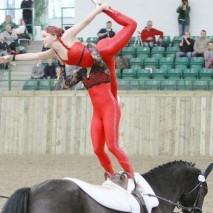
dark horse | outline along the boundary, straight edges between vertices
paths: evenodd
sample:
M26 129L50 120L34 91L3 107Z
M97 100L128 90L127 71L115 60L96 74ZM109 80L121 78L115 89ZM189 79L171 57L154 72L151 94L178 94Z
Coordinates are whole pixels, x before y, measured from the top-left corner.
M201 213L203 202L208 190L206 181L205 181L212 169L213 164L209 165L205 172L202 173L199 169L195 168L194 164L182 161L174 161L157 167L142 175L149 183L155 192L160 202L159 206L152 210L153 213L172 213L177 206L182 207L182 211L185 213L193 212L194 213ZM3 209L2 213L97 213L116 213L120 212L102 206L90 197L77 185L73 182L68 180L49 180L32 187L33 188L23 188L16 191L8 200Z

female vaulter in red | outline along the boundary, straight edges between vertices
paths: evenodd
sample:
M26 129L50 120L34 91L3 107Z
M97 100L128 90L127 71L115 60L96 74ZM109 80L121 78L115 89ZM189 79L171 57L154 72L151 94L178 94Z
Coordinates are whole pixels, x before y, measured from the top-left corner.
M20 55L0 57L0 61L23 60L36 60L41 59L43 60L56 57L61 63L83 67L78 73L70 78L65 80L64 84L69 87L80 81L82 81L87 89L90 96L93 107L93 113L91 127L91 134L94 151L98 157L101 164L106 171L113 175L114 172L111 161L105 150L105 142L109 150L109 151L113 153L124 170L130 174L134 175L133 169L127 156L119 146L118 142L119 128L119 123L121 114L117 99L117 84L115 72L115 62L114 57L128 42L132 36L137 26L136 22L132 19L119 12L114 10L108 5L108 4L105 3L98 5L94 11L80 23L65 31L63 36L60 29L56 27L47 27L43 34L43 40L44 46L50 48L50 49L44 52L34 53L28 53ZM77 34L85 27L102 11L123 27L114 37L101 40L96 46L90 44L86 45L76 40Z

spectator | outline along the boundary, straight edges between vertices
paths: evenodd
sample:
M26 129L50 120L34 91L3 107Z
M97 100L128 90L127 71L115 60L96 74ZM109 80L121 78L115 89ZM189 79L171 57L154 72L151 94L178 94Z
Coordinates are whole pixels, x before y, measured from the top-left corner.
M205 63L205 68L209 68L213 69L213 41L209 41L208 43L208 47L206 51L205 49L204 55Z
M0 26L0 31L2 32L6 30L6 25L10 24L8 25L10 25L12 29L15 28L19 27L13 22L12 23L12 19L10 15L6 15L5 20Z
M204 30L202 30L200 34L200 37L195 41L194 46L194 51L192 55L192 56L203 57L204 55L205 50L207 50L209 40L206 36L206 31Z
M20 19L20 24L18 26L15 30L15 31L18 36L18 38L22 39L23 38L30 39L30 37L29 37L25 22L23 18Z
M189 14L191 10L188 4L188 0L182 0L182 4L177 8L176 12L179 13L178 18L179 34L181 36L182 36L186 33L184 32L189 32L190 21L190 17Z
M183 36L182 37L180 44L179 43L180 52L178 52L176 53L176 57L188 57L189 60L189 62L192 56L192 52L195 50L193 48L194 44L194 40L190 38L190 34L189 32L185 32L185 35Z
M56 65L54 63L53 59L49 59L48 62L48 63L44 68L44 78L51 79L55 79L56 77Z
M36 64L37 65L34 65L31 75L31 79L42 79L44 75L44 67L42 63L42 60L38 60Z
M22 16L26 24L27 30L30 36L32 36L32 28L33 12L32 14L33 1L31 0L23 0L21 3L20 8L23 8Z
M153 25L152 21L148 21L146 26L141 32L141 39L143 43L143 46L152 48L155 44L157 44L156 42L156 37L159 36L159 40L158 38L157 41L160 43L158 44L162 44L163 40L163 32L158 30L154 28L152 28L152 23Z
M0 56L4 56L9 54L10 50L10 49L7 43L6 43L4 39L4 36L1 32L0 35ZM8 69L8 63L0 63L1 68L3 64L3 68Z
M97 35L98 37L98 41L100 41L102 39L109 37L111 38L112 37L116 34L115 33L112 29L112 23L111 21L107 21L106 26L106 28L102 28L98 33Z
M116 68L120 69L120 75L122 79L123 70L127 68L129 68L129 62L130 64L129 59L129 58L124 55L119 54L116 58Z
M10 24L7 24L5 27L5 32L4 30L3 34L5 38L5 40L9 46L12 53L16 53L17 41L18 37L15 31L15 29L12 29Z
M61 90L62 88L62 84L61 86L62 82L61 79L63 79L62 75L63 76L62 70L60 66L57 66L55 70L56 72L56 77L53 83L53 88L56 90Z

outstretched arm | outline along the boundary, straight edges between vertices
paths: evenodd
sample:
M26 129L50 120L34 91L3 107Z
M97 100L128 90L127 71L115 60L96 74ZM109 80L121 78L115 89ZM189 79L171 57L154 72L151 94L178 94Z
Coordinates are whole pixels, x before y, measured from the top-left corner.
M51 49L49 49L49 50L41 52L35 53L29 53L14 55L16 56L10 55L0 57L0 62L1 62L5 63L10 62L14 60L19 61L25 61L42 60L46 60L52 58L54 58L54 51Z
M72 38L74 39L80 31L82 31L85 27L91 23L98 14L104 10L109 10L110 12L110 8L108 4L106 3L104 3L98 6L98 7L85 18L79 23L75 24L72 28L70 28L67 30L65 32L62 37L64 39L68 39L70 42L70 38Z

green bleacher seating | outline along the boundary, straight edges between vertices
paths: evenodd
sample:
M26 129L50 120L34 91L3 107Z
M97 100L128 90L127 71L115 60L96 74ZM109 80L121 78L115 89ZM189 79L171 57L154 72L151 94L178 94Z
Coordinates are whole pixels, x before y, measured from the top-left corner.
M151 75L153 79L165 79L167 76L167 70L162 68L160 69L153 69L152 71L152 75Z
M124 55L133 55L131 56L135 57L135 47L133 46L129 47L124 47L122 50L121 54Z
M145 82L146 84L146 80L138 80L139 88L141 90L145 90L146 89Z
M161 83L161 90L176 90L176 80L163 80Z
M198 39L200 37L198 36L191 36L191 39L195 40L194 41Z
M204 79L208 80L213 79L213 69L212 69L203 68L199 70L199 78L203 80L206 80Z
M172 46L179 46L179 44L182 38L181 36L174 36L172 40Z
M139 58L141 57L137 58L131 58L130 61L130 66L131 68L136 65L139 65L141 69L143 67L144 63L144 58Z
M185 81L182 79L178 80L176 82L176 90L186 90Z
M153 56L153 54L158 54L164 56L165 54L165 47L159 46L154 46L151 51L151 55Z
M82 42L84 42L84 41L83 37L77 37L77 41L78 40Z
M139 85L139 81L137 80L129 80L129 89L132 90L139 90L140 89Z
M122 79L136 79L137 73L137 69L131 68L127 69L123 69L122 74Z
M154 68L158 68L159 59L157 58L151 57L153 58L145 58L144 63L144 67L147 68L147 67Z
M146 80L145 83L145 89L148 90L160 90L161 86L161 81L159 80Z
M192 90L193 88L193 80L184 80L185 84L185 90Z
M196 79L198 78L198 70L196 69L190 68L192 69L184 69L183 72L183 78L186 79L193 79L191 80Z
M98 37L87 37L86 42L89 43L90 42L96 44L98 40Z
M163 42L168 48L170 46L171 42L171 37L169 36L163 36Z
M209 90L211 90L212 92L213 88L213 81L209 81Z
M206 80L197 80L193 81L193 90L208 90L208 81Z
M38 86L38 90L51 90L52 89L52 85L51 80L47 79L49 80L41 79L43 80L39 80Z
M115 72L116 70L116 77L120 79L122 78L121 71L120 69L116 68Z
M192 57L190 61L190 67L193 65L200 65L202 68L204 64L204 57Z
M166 56L173 56L173 58L178 51L179 51L179 47L175 46L171 47L167 47L166 52Z
M149 69L138 69L137 72L137 78L140 79L151 79L151 70Z
M163 57L159 59L159 67L163 67L161 66L166 65L169 67L172 68L174 67L174 61L173 57L168 57L170 56L166 57Z
M129 79L123 80L125 79L120 79L122 80L118 80L118 88L121 90L129 90Z
M140 47L136 47L136 57L137 57L142 54L144 54L148 56L150 56L150 48L148 47L138 46Z
M182 68L174 68L176 69L171 69L167 71L168 80L169 79L181 79L182 78L182 74L183 70Z
M30 79L32 80L27 80L24 85L23 88L23 90L37 90L38 88L38 81L35 79Z
M175 60L175 67L179 67L177 66L181 67L180 66L187 68L189 64L189 61L187 57L176 57Z

